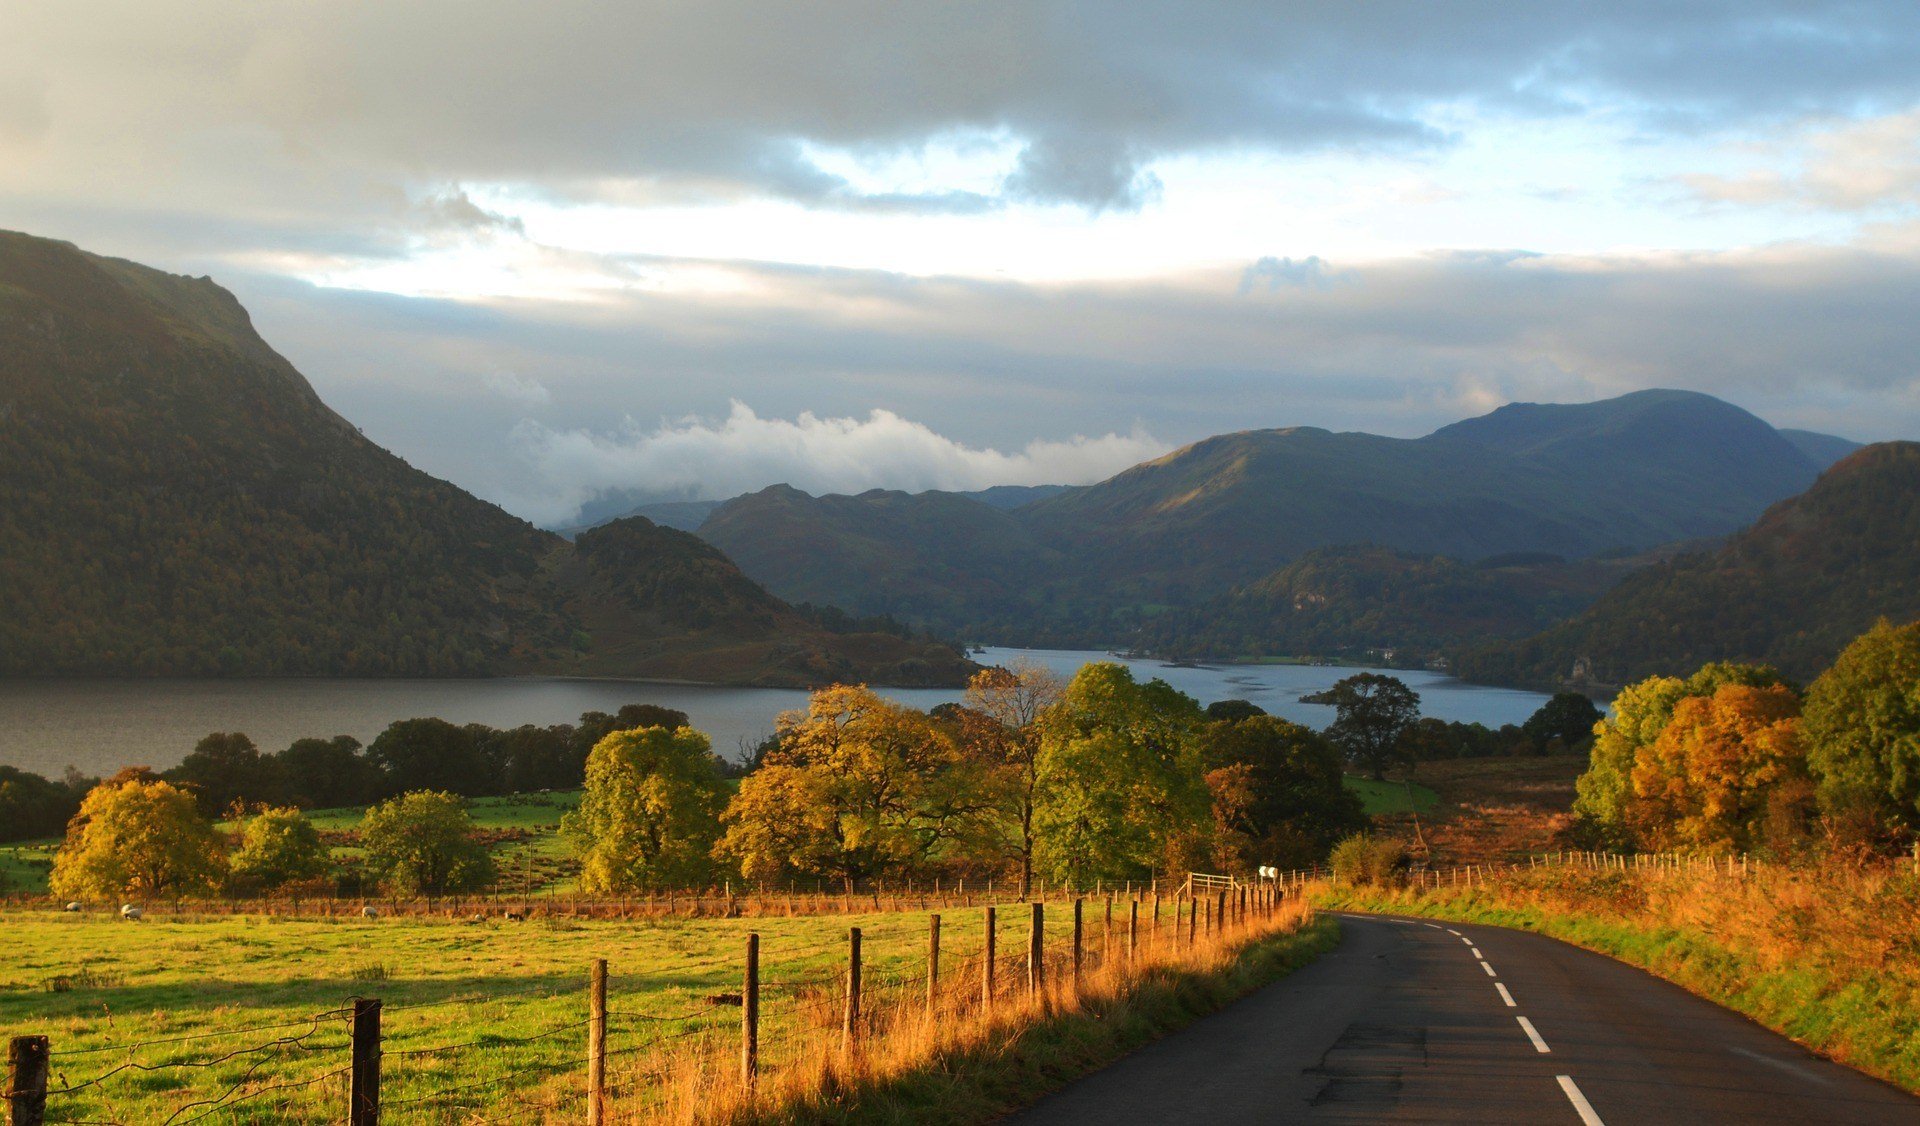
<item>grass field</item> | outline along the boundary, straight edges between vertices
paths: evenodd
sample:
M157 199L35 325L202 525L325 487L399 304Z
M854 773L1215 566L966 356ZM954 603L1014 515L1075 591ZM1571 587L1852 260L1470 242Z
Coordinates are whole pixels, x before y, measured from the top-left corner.
M1424 785L1407 783L1396 780L1379 781L1355 775L1346 775L1344 779L1346 787L1360 796L1366 813L1373 816L1410 813L1426 813L1432 810L1438 801L1436 793Z
M378 996L386 1003L384 1095L406 1122L466 1122L473 1106L510 1110L509 1090L535 1102L565 1094L581 1060L588 966L594 957L610 960L610 1051L625 1051L714 1028L732 1035L740 1009L708 1000L739 989L746 933L761 934L763 1057L774 1071L814 1052L821 1029L835 1029L848 926L861 925L869 995L923 988L927 924L925 914L643 921L350 919L153 917L134 924L104 913L0 912L0 947L11 952L0 978L0 1024L12 1035L51 1035L57 1087L112 1073L96 1086L55 1099L55 1117L134 1123L160 1122L191 1101L212 1098L242 1078L293 1083L327 1075L347 1064L344 1008L354 996ZM328 1121L337 1116L341 1078L252 1100L246 1113L217 1113L207 1121ZM983 948L983 909L948 909L943 922L943 962L955 972ZM997 926L1008 983L1023 971L1013 956L1024 949L1025 908L1006 907ZM207 1066L182 1066L295 1035L305 1038ZM198 1038L128 1050L125 1046L183 1037ZM1091 922L1089 942L1102 940L1100 922Z

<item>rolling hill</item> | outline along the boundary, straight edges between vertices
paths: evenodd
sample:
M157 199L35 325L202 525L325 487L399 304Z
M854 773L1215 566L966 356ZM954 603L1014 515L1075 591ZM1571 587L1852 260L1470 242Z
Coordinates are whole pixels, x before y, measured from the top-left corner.
M1210 438L1091 486L1058 492L997 513L959 504L953 494L873 493L815 498L792 490L737 499L715 510L698 531L781 597L827 602L971 637L1020 644L1128 644L1158 613L1202 604L1259 581L1317 549L1358 544L1470 562L1519 553L1544 553L1573 559L1634 554L1659 545L1731 533L1814 480L1820 468L1799 445L1745 411L1705 394L1647 390L1594 404L1514 404L1413 440L1303 428L1247 431Z
M830 634L741 574L718 550L690 535L633 518L596 530L572 545L415 468L372 443L321 401L303 377L256 334L243 307L219 285L85 253L68 244L0 231L0 602L0 675L461 675L522 672L678 677L739 683L808 684L845 678L897 683L957 683L968 667L953 648L916 639Z
M1581 615L1531 638L1471 650L1458 657L1457 670L1471 679L1510 684L1616 686L1654 674L1685 674L1708 660L1762 661L1804 681L1819 673L1845 644L1883 615L1900 622L1920 617L1920 443L1892 442L1864 447L1833 466L1805 493L1771 507L1754 526L1712 551L1688 554L1630 576Z

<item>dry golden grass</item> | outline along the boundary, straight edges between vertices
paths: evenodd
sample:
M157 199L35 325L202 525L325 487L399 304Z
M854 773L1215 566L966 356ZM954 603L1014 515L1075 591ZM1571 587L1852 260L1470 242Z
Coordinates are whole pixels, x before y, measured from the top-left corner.
M761 1009L784 1003L803 1011L777 1038L762 1037L758 1083L749 1088L743 1080L737 1028L610 1065L609 1119L614 1122L757 1123L808 1121L979 1121L1006 1111L1002 1097L1037 1094L1024 1080L990 1075L1000 1069L1053 1071L1055 1084L1127 1047L1120 1027L1155 1002L1202 1012L1255 980L1232 981L1251 951L1300 934L1315 919L1312 907L1297 897L1221 929L1197 931L1192 942L1168 919L1155 940L1143 935L1130 957L1122 929L1112 941L1088 941L1077 985L1068 954L1054 941L1042 989L1030 989L1024 950L1000 952L991 1004L985 1003L983 959L943 956L941 985L930 997L923 974L866 983L855 1042L844 1040L845 980L808 982L796 990L763 992ZM549 1091L550 1122L573 1121L578 1117L577 1079ZM1088 1023L1107 1026L1102 1034L1088 1035ZM1312 953L1301 942L1298 957Z

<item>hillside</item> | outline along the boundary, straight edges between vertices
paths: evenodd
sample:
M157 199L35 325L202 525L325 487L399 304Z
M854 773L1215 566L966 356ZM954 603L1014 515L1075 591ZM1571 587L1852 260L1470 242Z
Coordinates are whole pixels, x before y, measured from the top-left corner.
M1552 556L1512 556L1465 563L1442 556L1422 556L1364 545L1317 549L1272 574L1192 608L1164 613L1144 625L1135 644L1148 651L1175 656L1210 657L1311 656L1422 665L1465 644L1531 635L1586 608L1608 588L1645 562L1642 558L1568 561Z
M1631 576L1576 619L1523 641L1485 647L1459 656L1456 669L1467 678L1498 683L1548 685L1580 679L1602 686L1620 685L1656 673L1681 674L1711 660L1764 661L1803 681L1817 675L1847 642L1883 615L1898 621L1920 616L1920 443L1895 442L1867 446L1830 468L1808 492L1774 506L1753 526L1715 551L1686 555Z
M0 601L0 675L459 675L518 672L683 676L747 683L816 683L827 669L912 683L957 681L965 665L950 649L897 639L838 637L811 625L695 537L634 520L603 530L576 547L416 469L369 441L321 401L302 376L258 337L239 302L210 280L179 277L24 235L0 232Z
M999 514L955 505L954 494L877 493L816 499L787 489L775 503L743 498L715 511L699 532L734 557L748 574L784 597L856 606L948 632L1008 643L1132 644L1139 626L1169 609L1194 607L1260 581L1316 549L1360 543L1468 562L1521 553L1580 558L1638 553L1664 543L1731 533L1813 481L1819 469L1798 446L1752 414L1706 395L1649 390L1597 403L1566 405L1515 404L1412 440L1303 428L1247 431L1208 439L1094 485L1045 496ZM1531 612L1518 605L1500 610L1510 621L1527 619Z

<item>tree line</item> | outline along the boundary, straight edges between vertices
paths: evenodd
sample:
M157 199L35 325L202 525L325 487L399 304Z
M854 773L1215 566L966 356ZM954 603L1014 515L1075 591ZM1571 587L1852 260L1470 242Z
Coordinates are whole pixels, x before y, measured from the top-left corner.
M856 882L941 874L1011 875L1025 890L1036 876L1082 882L1187 870L1309 863L1367 821L1357 799L1342 783L1344 754L1328 737L1240 702L1210 711L1158 679L1140 683L1120 664L1096 664L1067 681L1034 664L977 674L961 702L922 712L853 685L815 691L806 708L784 715L742 778L680 714L640 706L588 720L547 745L539 761L576 754L583 731L596 736L576 777L540 776L584 786L582 801L561 823L579 858L582 890L609 894L704 885L727 879ZM290 795L288 771L319 764L343 786L382 796L358 827L368 875L395 889L431 893L483 886L492 874L462 800L513 777L515 731L492 738L438 721L404 721L360 752L341 741L326 741L326 758L262 754L234 737L212 737L165 777L134 768L91 789L70 823L52 875L55 893L78 898L264 888L322 878L325 844L299 809L260 798ZM216 831L211 817L221 809L245 811L229 834ZM297 795L312 804L343 804L344 790Z
M1596 726L1589 770L1579 779L1575 810L1584 831L1603 844L1621 848L1762 853L1785 858L1809 852L1869 852L1906 848L1920 833L1920 621L1899 627L1882 621L1849 644L1829 668L1803 689L1764 664L1708 663L1686 678L1653 676L1628 686L1616 698L1612 716Z

